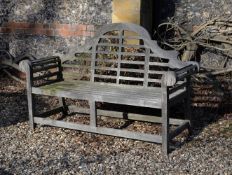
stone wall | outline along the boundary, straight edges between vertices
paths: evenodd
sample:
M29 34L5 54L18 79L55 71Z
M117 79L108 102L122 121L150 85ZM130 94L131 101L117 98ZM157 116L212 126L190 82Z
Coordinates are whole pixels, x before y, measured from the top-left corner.
M6 14L7 21L28 22L33 23L41 23L46 24L54 22L69 24L93 24L100 25L111 22L111 0L52 0L0 0L0 15Z
M87 39L94 35L95 29L104 24L111 23L112 5L110 0L95 0L93 1L85 0L33 0L35 1L28 0L0 0L0 37L8 41L10 45L11 53L16 56L24 54L32 54L41 57L58 54L68 54L70 49L75 47L78 48L78 45L83 45Z
M224 16L227 17L231 17L232 15L232 1L230 0L170 0L169 4L171 3L174 8L175 8L174 19L178 24L184 28L189 31L192 31L194 27L199 25L207 21L216 17Z

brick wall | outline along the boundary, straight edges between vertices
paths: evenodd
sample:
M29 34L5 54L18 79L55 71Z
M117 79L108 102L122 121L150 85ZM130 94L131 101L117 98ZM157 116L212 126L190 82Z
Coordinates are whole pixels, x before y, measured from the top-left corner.
M0 33L5 34L11 34L32 35L37 35L54 36L58 36L66 38L69 37L82 37L80 36L86 37L90 37L94 35L94 25L76 24L66 24L54 23L46 24L38 23L18 22L7 22L0 26Z

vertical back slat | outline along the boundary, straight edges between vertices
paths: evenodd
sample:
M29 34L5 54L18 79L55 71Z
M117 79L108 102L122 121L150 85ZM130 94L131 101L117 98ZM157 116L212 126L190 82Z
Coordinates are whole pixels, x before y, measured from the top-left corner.
M144 70L145 68L144 73L144 81L143 86L146 87L148 86L148 82L149 74L148 76L149 69L149 65L150 53L150 49L148 48L146 48L145 59L145 63Z
M119 41L118 56L118 62L117 75L116 84L119 84L120 82L120 74L121 70L120 72L121 66L121 61L122 53L123 39L124 31L122 30L120 30L119 35Z
M94 44L92 48L92 52L91 65L91 77L90 81L93 82L95 81L95 67L96 53L97 46Z

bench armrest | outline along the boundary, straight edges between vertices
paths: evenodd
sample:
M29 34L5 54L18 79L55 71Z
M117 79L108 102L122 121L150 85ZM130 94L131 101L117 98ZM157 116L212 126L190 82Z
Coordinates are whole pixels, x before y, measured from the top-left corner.
M198 72L199 70L199 66L196 62L196 64L192 64L182 68L175 71L177 79L177 81L182 80L185 78L186 78Z
M173 86L179 81L191 76L193 74L198 72L199 70L199 65L197 64L193 64L189 65L175 71L167 71L162 77L162 83L163 85L168 87Z
M60 81L64 80L63 79L62 69L61 62L60 58L55 56L51 56L53 57L48 57L31 61L32 60L28 60L22 61L21 65L20 65L22 70L26 73L28 83L29 81L31 85L32 86L41 86L50 83Z

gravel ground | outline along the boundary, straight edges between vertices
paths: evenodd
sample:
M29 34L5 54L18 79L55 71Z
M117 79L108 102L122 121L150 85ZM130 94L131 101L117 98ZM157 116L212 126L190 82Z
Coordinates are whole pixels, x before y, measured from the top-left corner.
M0 174L99 174L232 174L232 113L230 113L215 117L210 112L204 113L199 117L195 117L195 121L194 134L189 139L185 140L185 134L183 134L176 140L172 144L175 148L168 157L161 156L161 145L144 142L98 135L65 129L50 127L38 127L32 132L29 128L27 120L27 104L24 86L7 78L4 74L0 72L0 167ZM46 100L46 104L41 104L43 107L56 102ZM151 128L150 124L145 124L143 128ZM199 113L200 109L195 109L195 113Z

